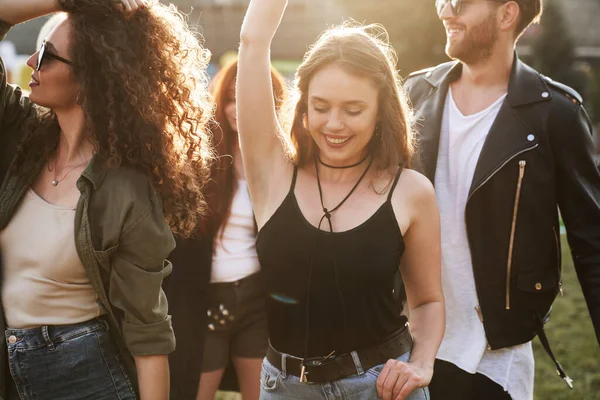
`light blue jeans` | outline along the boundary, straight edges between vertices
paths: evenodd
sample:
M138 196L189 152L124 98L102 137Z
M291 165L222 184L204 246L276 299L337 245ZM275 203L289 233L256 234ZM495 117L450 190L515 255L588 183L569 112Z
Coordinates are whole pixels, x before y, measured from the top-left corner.
M308 399L345 400L372 400L379 399L376 387L376 382L380 373L384 367L384 364L373 367L361 373L338 380L322 384L313 384L301 383L298 377L291 375L276 368L265 358L262 367L260 400L287 400L294 399L303 400ZM406 400L430 400L429 392L427 388L418 388ZM407 363L410 357L410 351L396 359Z

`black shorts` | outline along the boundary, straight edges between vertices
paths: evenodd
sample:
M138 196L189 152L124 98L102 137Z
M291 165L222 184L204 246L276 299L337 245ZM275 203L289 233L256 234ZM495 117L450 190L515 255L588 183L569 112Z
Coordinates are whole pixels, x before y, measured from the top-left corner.
M261 273L259 272L237 281L229 283L214 283L210 285L208 292L208 330L205 341L202 372L208 372L223 369L227 366L231 357L264 359L268 345L268 331L265 304L265 291Z

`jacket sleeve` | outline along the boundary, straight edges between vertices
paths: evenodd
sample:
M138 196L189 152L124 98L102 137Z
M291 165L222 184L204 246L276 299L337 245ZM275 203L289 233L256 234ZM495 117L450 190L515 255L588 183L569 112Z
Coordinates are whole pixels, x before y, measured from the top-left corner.
M175 241L163 214L161 205L157 195L155 195L150 206L136 220L125 226L120 238L118 248L114 255L110 274L109 297L112 306L122 311L123 318L121 322L125 342L132 355L149 355L168 354L175 349L175 340L166 298L161 286L164 278L171 273L172 265L166 258L175 247Z
M600 173L595 162L595 147L593 141L591 123L582 105L578 105L574 113L566 118L556 115L554 121L550 124L552 135L551 139L554 155L557 162L557 196L562 217L566 227L568 240L577 274L586 300L599 343L600 343Z

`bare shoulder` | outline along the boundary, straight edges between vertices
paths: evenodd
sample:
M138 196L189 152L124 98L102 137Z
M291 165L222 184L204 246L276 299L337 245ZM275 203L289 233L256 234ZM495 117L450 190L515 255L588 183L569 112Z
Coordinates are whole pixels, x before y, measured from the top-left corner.
M401 173L396 187L392 196L392 200L394 203L398 200L405 204L407 201L411 203L415 202L419 203L428 200L435 199L435 192L432 184L430 180L422 174L414 170L405 168Z
M391 203L398 223L403 235L407 232L409 227L417 220L422 220L423 216L430 215L435 215L438 213L436 199L433 186L429 179L417 171L405 168L401 173L396 186L392 194Z

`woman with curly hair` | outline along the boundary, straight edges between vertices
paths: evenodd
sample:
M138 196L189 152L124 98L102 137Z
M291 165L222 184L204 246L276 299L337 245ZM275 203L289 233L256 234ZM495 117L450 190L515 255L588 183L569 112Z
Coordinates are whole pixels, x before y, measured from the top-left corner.
M211 166L210 180L205 191L209 212L200 225L200 236L182 244L180 239L171 259L177 267L165 288L170 304L174 327L178 340L178 349L170 357L172 372L189 377L180 384L189 392L195 391L193 397L202 400L213 399L229 362L233 361L243 399L258 399L261 362L266 353L268 338L262 277L255 247L256 233L253 213L243 169L238 139L235 88L237 69L237 59L223 67L212 81L211 88L216 104L214 123L211 130L218 161ZM284 81L280 74L271 66L271 77L276 107L280 107L284 98ZM210 275L199 272L193 271L210 271ZM191 301L197 307L188 307ZM185 389L178 386L177 391L181 392Z
M206 207L201 191L207 172L210 146L203 128L212 111L206 87L207 54L175 9L156 2L144 3L140 0L60 0L0 0L0 39L12 25L54 11L64 11L63 17L28 63L33 69L30 96L6 82L4 68L0 62L0 174L6 174L0 192L0 244L2 251L2 268L0 322L7 338L0 347L0 398L107 399L168 399L169 377L167 356L175 347L174 336L161 283L172 269L166 258L174 247L173 233L184 237L194 233Z
M419 400L428 398L427 388L433 373L433 363L443 335L445 323L444 300L441 287L440 224L434 189L428 179L410 168L414 144L408 105L395 68L395 54L381 25L359 26L346 25L325 31L306 54L296 73L293 121L289 133L280 128L273 103L268 66L271 43L284 12L287 0L251 0L242 26L237 83L238 127L245 172L259 230L256 247L265 279L270 344L261 374L261 399L370 399ZM411 331L394 298L394 278L398 272L403 280ZM286 137L289 147L281 146L281 136Z

